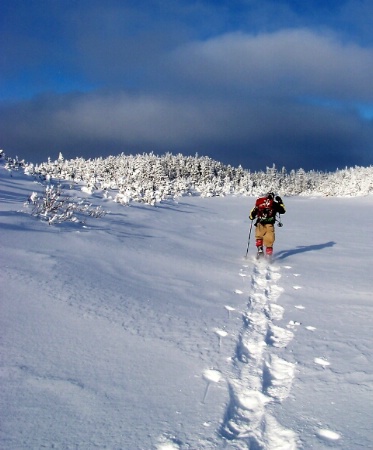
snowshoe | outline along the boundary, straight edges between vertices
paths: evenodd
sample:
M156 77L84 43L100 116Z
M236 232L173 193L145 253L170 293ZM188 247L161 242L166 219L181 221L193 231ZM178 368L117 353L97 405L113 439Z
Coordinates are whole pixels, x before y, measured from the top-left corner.
M256 258L259 259L263 258L264 256L264 254L263 247L258 247L257 250L257 254Z

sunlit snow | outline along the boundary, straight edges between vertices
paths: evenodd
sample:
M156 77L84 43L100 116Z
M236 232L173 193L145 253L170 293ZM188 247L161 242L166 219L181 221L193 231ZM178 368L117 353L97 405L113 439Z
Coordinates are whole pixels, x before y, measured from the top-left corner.
M204 198L189 196L151 206L142 204L122 205L80 190L78 194L108 212L103 218L87 217L84 227L80 222L51 225L31 215L25 200L41 186L20 171L11 173L0 167L1 290L0 339L1 376L0 446L3 450L52 448L65 449L185 450L224 449L331 449L348 450L373 448L372 407L373 384L372 257L373 197L345 198L284 197L287 212L277 232L273 263L256 261L253 237L245 260L250 223L248 215L255 198L235 196Z

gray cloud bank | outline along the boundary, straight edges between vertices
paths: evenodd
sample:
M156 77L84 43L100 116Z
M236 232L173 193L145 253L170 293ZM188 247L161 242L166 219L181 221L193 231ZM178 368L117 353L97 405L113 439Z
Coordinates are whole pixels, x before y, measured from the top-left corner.
M242 164L246 168L257 170L274 163L280 167L331 170L348 165L372 165L373 147L373 121L362 117L361 108L373 108L373 48L342 41L335 34L300 28L259 34L229 33L213 38L182 44L153 58L143 71L141 77L141 86L130 90L124 87L87 93L63 94L47 94L17 103L4 103L0 108L0 145L11 153L18 152L20 157L36 162L55 157L62 151L66 157L93 157L121 153L153 152L162 153L167 152L193 154L197 152L234 165Z

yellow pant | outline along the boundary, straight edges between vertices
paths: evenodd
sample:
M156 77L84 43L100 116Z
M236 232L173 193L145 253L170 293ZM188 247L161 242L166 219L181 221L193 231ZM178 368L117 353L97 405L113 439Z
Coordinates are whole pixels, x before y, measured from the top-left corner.
M259 223L256 225L255 236L257 242L257 246L260 246L264 244L265 247L273 247L274 242L275 240L275 236L274 225L272 224L261 224Z

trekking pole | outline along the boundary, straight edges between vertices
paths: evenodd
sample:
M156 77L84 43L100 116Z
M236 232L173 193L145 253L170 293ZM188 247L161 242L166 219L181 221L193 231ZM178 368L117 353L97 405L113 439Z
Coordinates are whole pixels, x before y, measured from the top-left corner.
M248 253L249 249L250 241L251 234L253 222L253 220L251 220L251 224L249 234L247 248L245 258L247 258Z

